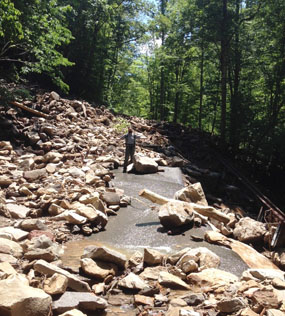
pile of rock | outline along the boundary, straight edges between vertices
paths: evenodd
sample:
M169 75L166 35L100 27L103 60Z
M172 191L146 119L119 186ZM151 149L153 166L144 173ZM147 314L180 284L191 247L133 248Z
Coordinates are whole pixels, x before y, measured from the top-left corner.
M152 249L144 249L144 253L136 252L128 259L123 254L105 247L90 246L85 248L81 261L81 268L75 275L75 271L68 271L62 267L60 261L49 263L45 260L32 260L17 271L7 262L0 263L0 314L21 316L51 315L51 310L56 315L90 315L95 311L100 314L100 310L105 310L104 315L115 315L119 305L120 313L130 315L164 315L168 316L189 315L197 316L208 315L259 315L278 316L284 315L285 309L285 273L279 270L261 269L250 269L244 272L240 278L232 274L219 269L220 258L205 247L193 248L186 248L172 255L166 255ZM14 248L20 254L22 250Z
M63 252L62 244L74 236L89 235L104 229L110 216L130 203L130 198L112 185L113 170L124 162L124 143L118 143L121 132L116 127L116 117L104 108L93 108L86 102L66 100L54 92L38 96L36 103L28 101L25 105L47 114L49 116L27 118L11 108L8 113L14 120L17 135L22 135L26 143L14 149L9 141L0 141L0 218L0 314L18 316L50 315L52 309L55 314L72 315L83 315L81 311L105 310L108 315L116 315L115 306L126 306L129 315L211 315L224 314L255 315L266 310L267 315L279 315L277 309L284 311L284 273L269 271L249 272L240 279L218 269L219 258L205 249L185 249L174 256L166 256L153 250L145 250L143 255L136 253L128 260L122 255L105 248L87 248L82 258L80 271L74 271L62 266L60 259ZM162 225L173 228L194 223L199 226L206 220L224 235L249 243L259 243L271 238L266 226L249 218L238 220L232 211L224 208L218 209L209 206L200 183L195 183L176 193L174 199L161 206L158 214ZM144 173L158 172L158 166L185 166L185 161L177 155L167 139L153 123L137 118L130 118L129 123L146 138L138 148L134 163L135 172ZM284 251L280 256L276 256L279 266L285 268ZM150 150L153 145L164 149L160 152ZM187 292L176 294L175 289Z

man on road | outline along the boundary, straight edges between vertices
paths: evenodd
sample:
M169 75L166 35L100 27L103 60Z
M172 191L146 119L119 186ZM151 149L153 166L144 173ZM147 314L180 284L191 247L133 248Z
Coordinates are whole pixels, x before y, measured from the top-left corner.
M125 152L125 158L124 162L123 171L125 173L129 162L129 158L131 158L130 161L132 164L135 151L136 139L142 138L140 136L133 134L133 132L132 128L129 128L127 134L123 135L120 139L125 139L125 147L126 145Z

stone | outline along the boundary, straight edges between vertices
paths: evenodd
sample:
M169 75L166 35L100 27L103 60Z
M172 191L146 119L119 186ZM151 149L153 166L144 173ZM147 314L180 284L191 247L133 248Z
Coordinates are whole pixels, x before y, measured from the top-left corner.
M28 281L23 283L23 280L16 276L0 281L0 315L15 316L46 316L50 315L50 309L52 301L50 295L46 294L43 290L31 287L28 285Z
M245 308L240 311L240 315L243 316L259 316L259 314L255 313L251 308L247 307Z
M164 257L163 253L162 255L159 251L153 249L145 248L144 249L144 262L149 265L160 265L162 262Z
M285 289L285 280L281 280L280 278L274 278L272 281L272 285L276 288L281 289Z
M108 205L106 206L115 205L119 205L120 203L120 197L117 193L111 192L104 192L101 196L102 200Z
M161 223L164 227L169 228L179 227L184 225L188 225L192 223L194 219L194 215L190 206L187 208L183 205L179 203L171 202L166 203L160 206L158 216Z
M225 313L232 313L237 312L246 307L247 304L246 303L242 297L237 297L233 298L225 298L218 302L217 307L220 312Z
M85 247L84 252L82 258L87 258L96 259L107 262L113 263L124 269L127 261L127 257L121 253L117 251L110 249L106 247L93 246L92 246Z
M76 211L71 210L67 210L62 213L56 216L57 219L59 219L63 218L68 222L71 224L75 224L76 225L81 224L85 224L87 222L87 218L76 213Z
M56 101L60 100L60 95L54 91L53 90L50 94L50 99L52 100L56 100Z
M166 272L168 271L166 267L161 266L158 266L154 267L146 267L143 272L140 273L140 277L147 280L158 280L161 272Z
M184 264L186 262L190 260L194 260L196 262L200 261L199 262L200 268L217 268L220 264L220 258L213 252L207 248L205 247L199 247L190 250L183 255L179 260L176 265L181 268Z
M74 209L76 213L86 218L90 221L93 222L97 219L98 215L98 213L96 209L93 208L95 207L90 206L77 202L71 204L72 209Z
M141 290L145 288L148 288L149 286L144 280L137 275L132 272L118 282L118 285L121 287L134 290Z
M11 227L2 227L4 228L0 228L0 236L2 233L6 233L12 236L12 240L17 241L21 241L28 237L28 232L22 230L17 228Z
M284 316L284 312L281 311L276 309L267 309L266 314L266 316Z
M29 171L25 171L23 174L23 176L26 180L31 182L39 179L47 175L47 172L45 168L41 168L43 169L37 169Z
M50 277L52 278L47 279L44 284L44 291L49 294L51 295L62 294L66 291L68 284L68 280L66 276L56 273L55 273Z
M34 263L34 270L48 276L52 276L55 273L61 274L67 277L68 281L68 287L78 292L82 292L84 291L88 292L91 291L90 287L87 282L82 281L78 278L72 274L58 267L43 260L39 260Z
M188 186L180 190L175 193L174 198L177 200L185 201L186 202L190 202L203 205L208 206L208 203L206 199L205 194L203 190L202 186L200 182L198 182L194 184L191 184Z
M2 188L6 188L10 186L13 182L10 178L5 175L1 175L0 178L0 187Z
M141 156L137 154L135 155L134 156L134 168L136 171L136 172L144 174L152 173L156 173L158 170L158 164L152 159L148 157Z
M16 242L4 238L0 238L0 253L8 254L13 256L17 258L21 257L23 254L23 250L21 246Z
M10 263L6 262L0 262L0 272L4 273L8 275L15 274L17 273L15 269L12 267Z
M245 271L242 274L241 280L258 280L262 281L267 280L273 280L274 278L278 278L282 280L284 280L285 278L285 272L281 271L282 270L268 269L249 269Z
M154 306L154 298L147 296L136 294L138 295L134 295L134 301L136 305L143 305Z
M205 301L205 295L201 293L193 293L189 294L182 296L183 300L190 306L195 306L199 305Z
M6 207L9 212L11 216L12 217L17 219L20 218L26 218L30 212L31 211L29 207L28 209L26 206L9 203L6 206Z
M277 309L281 306L282 302L279 301L277 296L272 290L260 289L256 291L255 290L251 298L254 306L254 311L258 313L259 313L264 309L262 308L271 309Z
M11 255L7 254L0 253L0 262L6 262L10 263L10 264L15 266L17 263L18 259ZM1 249L1 245L0 247Z
M85 180L85 172L83 170L76 167L72 167L66 171L73 177L76 178L84 178Z
M53 311L57 313L63 313L73 309L82 309L92 311L104 309L109 305L105 299L99 297L92 293L80 292L65 292L60 298L59 300L53 302L52 307Z
M237 282L239 278L235 275L231 273L214 268L210 268L196 273L192 273L187 276L188 283L201 289L201 290L206 287L218 286L222 286Z
M99 260L94 261L93 259L89 258L84 258L80 260L82 270L88 275L97 279L103 280L104 279L109 275L115 275L118 273L118 269L116 265L115 264L103 262Z
M45 224L41 220L37 219L25 219L20 223L20 227L24 230L29 231L29 232L33 230L45 230L46 228Z
M73 309L71 310L59 315L60 316L87 316L87 315L76 309Z
M167 272L160 272L159 278L158 280L159 284L165 287L168 287L172 289L184 289L189 290L190 288L188 284L187 284L182 280L178 277L174 275Z
M261 241L263 241L264 235L265 235L267 231L265 223L260 222L252 219L248 217L243 217L245 218L240 219L238 223L236 225L233 231L233 234L235 238L242 242L247 243L253 243Z

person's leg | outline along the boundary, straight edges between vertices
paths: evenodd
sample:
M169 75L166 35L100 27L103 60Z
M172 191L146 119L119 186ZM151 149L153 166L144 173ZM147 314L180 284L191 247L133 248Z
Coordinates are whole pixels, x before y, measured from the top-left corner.
M130 153L131 163L133 163L133 159L135 151L135 146L131 146L130 149Z
M127 167L130 154L129 147L130 146L126 146L125 151L125 157L123 169L123 172L125 172Z

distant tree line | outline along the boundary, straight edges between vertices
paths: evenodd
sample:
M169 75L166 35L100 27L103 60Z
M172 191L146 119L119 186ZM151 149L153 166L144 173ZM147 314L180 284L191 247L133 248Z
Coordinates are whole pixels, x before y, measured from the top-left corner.
M57 86L61 92L83 98L98 104L104 104L119 112L158 120L184 124L218 136L222 144L251 163L260 164L269 170L274 166L284 170L285 148L285 0L152 0L1 0L0 5L0 76L8 81L35 80Z

